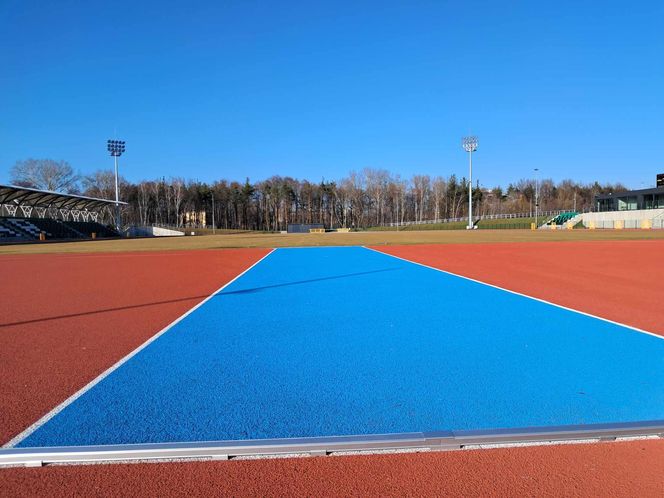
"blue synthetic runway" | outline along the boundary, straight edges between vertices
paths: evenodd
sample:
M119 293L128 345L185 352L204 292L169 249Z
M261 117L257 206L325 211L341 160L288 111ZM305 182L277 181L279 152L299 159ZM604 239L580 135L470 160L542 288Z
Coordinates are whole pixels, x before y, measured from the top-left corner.
M664 418L664 340L656 337L391 257L363 247L278 249L120 367L21 442L20 447L271 438L367 434L643 421Z

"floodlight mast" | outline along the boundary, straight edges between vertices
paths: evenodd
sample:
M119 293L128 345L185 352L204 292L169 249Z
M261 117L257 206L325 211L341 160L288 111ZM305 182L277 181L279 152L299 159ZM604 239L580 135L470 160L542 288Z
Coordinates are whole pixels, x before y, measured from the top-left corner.
M462 138L462 145L464 150L469 153L469 202L468 221L468 225L466 228L470 230L474 229L474 225L472 217L472 153L476 151L478 146L478 138L475 136L468 136Z
M535 224L536 230L538 227L538 217L539 211L538 213L539 203L539 168L534 168L535 176Z
M114 157L115 175L115 216L116 228L119 232L121 229L121 221L119 199L118 163L118 158L125 152L125 141L113 140L107 140L107 149L111 156Z
M539 168L535 168L535 228L539 228Z

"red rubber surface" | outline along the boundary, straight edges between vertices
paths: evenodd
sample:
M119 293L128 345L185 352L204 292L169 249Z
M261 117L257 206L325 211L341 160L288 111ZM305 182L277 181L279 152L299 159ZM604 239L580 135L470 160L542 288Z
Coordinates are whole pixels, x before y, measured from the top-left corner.
M442 245L384 246L373 248L406 259L475 279L658 334L664 336L664 240L643 240L639 241L620 241L513 243Z
M1 288L0 301L0 441L6 442L27 427L171 322L269 252L265 249L225 249L212 251L123 253L103 254L1 256L0 261Z
M664 489L664 441L639 441L626 443L605 443L392 455L346 456L245 461L92 465L0 470L0 493L6 496L222 496L361 496L365 497L406 496L603 496L661 496Z
M205 496L216 495L249 496L562 496L662 496L664 489L664 441L638 441L626 443L606 443L433 453L244 461L71 466L0 470L0 496ZM0 424L5 440L30 423L212 291L267 252L244 250L107 256L37 256L0 258L3 281L2 322L39 319L33 323L0 327ZM664 285L664 241L417 246L378 248L390 253L664 335ZM73 313L86 313L76 317L52 318ZM159 304L148 304L179 299L184 301ZM205 275L212 268L216 275ZM108 308L125 308L103 312Z

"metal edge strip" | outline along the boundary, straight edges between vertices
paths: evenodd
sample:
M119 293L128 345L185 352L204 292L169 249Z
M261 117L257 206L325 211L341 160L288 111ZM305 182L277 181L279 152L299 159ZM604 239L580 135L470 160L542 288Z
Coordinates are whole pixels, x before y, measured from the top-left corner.
M136 460L225 459L242 456L264 456L284 454L302 454L325 455L337 452L394 450L403 449L425 449L444 450L459 449L469 445L483 445L556 442L578 440L610 439L645 436L655 436L664 437L664 419L639 422L516 428L510 429L420 432L368 435L269 439L255 440L133 444L67 447L11 448L0 450L0 466L40 466L50 464L78 464Z

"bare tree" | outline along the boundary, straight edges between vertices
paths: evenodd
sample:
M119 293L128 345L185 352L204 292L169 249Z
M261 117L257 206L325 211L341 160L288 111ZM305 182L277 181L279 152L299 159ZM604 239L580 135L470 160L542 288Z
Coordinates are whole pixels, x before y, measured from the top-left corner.
M78 183L79 177L74 172L73 168L65 161L57 161L49 159L30 159L19 161L18 160L10 170L10 180L13 184L26 187L59 192L72 193L78 193Z
M184 190L185 184L184 179L180 178L172 179L173 193L173 198L175 219L175 223L178 228L181 220L180 215L180 211L181 207L184 197Z
M159 224L163 223L162 218L163 213L161 207L162 209L162 204L160 196L161 189L162 183L158 180L151 183L151 188L151 192L150 192L154 199L155 207L155 223Z
M434 214L433 218L437 220L441 218L442 208L445 202L445 196L447 185L444 179L440 177L436 177L433 181L432 186L434 202Z
M256 183L221 180L211 184L179 178L148 180L137 183L121 182L121 199L129 202L123 215L127 224L181 223L185 212L193 213L192 225L202 224L202 212L210 220L211 194L214 193L216 226L231 229L283 230L290 223L322 223L328 226L352 227L361 229L393 223L401 225L406 222L436 220L467 216L468 182L466 178L457 179L454 174L444 178L415 175L407 180L383 170L366 169L359 173L352 172L337 181L322 181L318 183L286 177L275 176ZM540 184L540 202L544 211L576 208L580 211L592 209L594 194L624 191L625 187L619 184L580 184L568 179L558 183L544 178ZM490 190L474 185L473 198L480 216L502 213L528 213L534 198L534 182L530 179L523 179L509 185L505 190L498 186ZM112 172L103 170L82 178L85 194L95 197L114 198L114 180Z
M424 213L428 207L428 202L430 195L430 177L427 175L414 175L412 179L413 191L416 201L416 220L421 222L424 218Z
M115 176L113 170L108 170L98 170L90 175L83 176L81 180L84 195L97 198L115 200ZM120 200L126 199L125 193L130 183L123 177L119 176L118 180Z
M138 207L140 223L142 225L148 225L148 212L150 200L150 185L144 181L139 184L138 189Z

